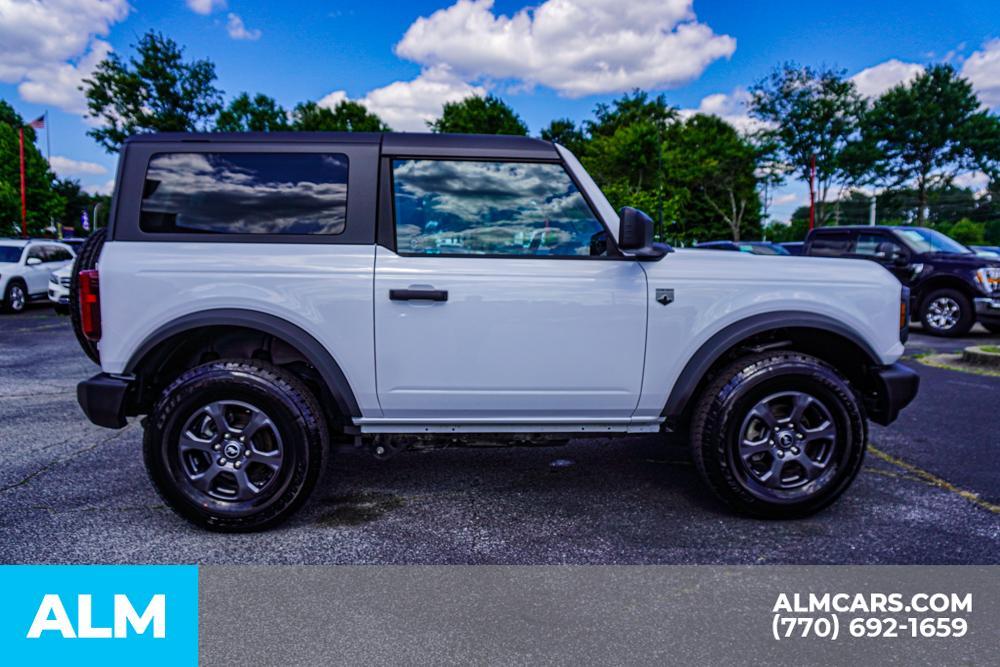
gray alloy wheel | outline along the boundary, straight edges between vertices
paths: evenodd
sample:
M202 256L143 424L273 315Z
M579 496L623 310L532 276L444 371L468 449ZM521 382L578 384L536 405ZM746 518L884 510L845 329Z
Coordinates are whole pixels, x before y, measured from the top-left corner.
M165 388L144 423L143 452L148 473L162 499L182 517L202 527L223 532L242 532L267 529L287 519L304 503L325 470L329 447L329 437L323 412L312 390L289 370L255 359L215 360L185 371Z
M14 313L20 313L25 309L27 301L27 297L22 285L15 283L10 285L7 291L7 306L10 311Z
M927 307L927 319L933 328L942 332L952 330L959 321L961 313L961 308L955 299L949 296L940 296L929 303Z
M737 465L743 481L752 493L779 493L787 499L808 495L811 491L808 487L830 473L829 465L836 447L838 430L830 410L819 398L802 391L785 391L766 396L755 404L746 415L740 428Z
M758 518L787 519L811 515L832 503L848 488L862 466L867 438L867 426L861 401L847 380L832 366L813 356L790 350L773 350L738 358L716 372L703 390L691 417L690 436L694 463L713 491L734 509Z
M279 478L284 456L284 449L281 436L274 423L262 410L248 403L230 400L211 402L194 411L181 430L177 444L180 469L189 487L188 492L195 496L203 494L215 500L228 501L251 501L267 495Z

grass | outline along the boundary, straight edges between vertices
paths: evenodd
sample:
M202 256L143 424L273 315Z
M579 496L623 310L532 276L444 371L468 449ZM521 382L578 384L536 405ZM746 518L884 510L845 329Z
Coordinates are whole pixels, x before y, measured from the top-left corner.
M962 363L961 359L961 355L949 354L920 354L912 358L918 362L932 367L961 372L994 377L1000 377L1000 370Z
M996 354L1000 354L1000 346L994 345L984 345L979 348L987 353Z

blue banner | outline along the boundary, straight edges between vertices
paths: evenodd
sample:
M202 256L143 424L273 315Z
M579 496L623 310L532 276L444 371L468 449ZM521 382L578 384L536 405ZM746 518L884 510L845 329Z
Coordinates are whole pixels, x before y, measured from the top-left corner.
M0 607L0 653L5 664L27 664L104 665L129 664L186 666L198 664L198 570L196 566L0 566L0 587L5 597Z

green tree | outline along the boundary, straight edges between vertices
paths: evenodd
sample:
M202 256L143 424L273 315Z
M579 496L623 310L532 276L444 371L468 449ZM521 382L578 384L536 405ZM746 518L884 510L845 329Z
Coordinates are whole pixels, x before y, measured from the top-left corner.
M666 236L668 231L661 223L676 221L682 199L664 190L664 143L669 129L677 119L676 110L669 106L662 95L652 99L646 92L636 90L615 100L610 104L598 104L595 108L595 120L585 122L585 129L590 139L580 157L584 164L616 208L628 205L644 210L652 216L658 225L657 236ZM684 229L675 225L669 235L676 240L684 236Z
M772 125L771 136L779 143L781 158L801 180L809 181L813 155L816 163L816 193L818 224L824 224L832 212L826 203L838 187L852 184L863 177L859 172L856 139L860 117L865 106L853 82L845 78L844 72L830 69L818 70L789 63L774 70L769 76L751 87L750 116Z
M182 48L158 32L149 31L134 46L136 53L126 61L113 52L98 65L91 77L83 80L89 115L100 122L100 126L87 132L109 152L117 152L125 138L135 133L169 131L195 131L204 129L222 106L222 93L214 85L216 78L214 64L207 60L184 61Z
M293 111L291 129L298 131L336 131L359 132L386 132L391 130L377 115L367 110L364 106L357 102L342 99L333 109L321 106L312 101L298 104Z
M528 128L515 111L501 99L490 94L484 97L472 96L459 101L444 104L441 117L434 121L427 123L431 130L437 133L470 133L481 134L528 135Z
M934 65L908 83L898 85L881 96L864 116L862 127L862 144L870 148L875 173L889 188L913 184L916 190L917 223L925 224L930 190L949 185L958 174L982 168L993 170L1000 157L995 152L1000 144L1000 120L980 108L980 103L969 82L959 76L951 65Z
M79 237L88 235L90 231L99 227L105 227L110 209L111 196L107 195L94 195L83 190L78 180L66 178L56 180L52 188L59 194L63 202L63 208L56 221L64 227L72 228L75 236ZM84 230L82 224L82 215L85 211L90 221L90 230ZM96 204L101 204L97 209L97 220L93 217Z
M290 129L286 110L282 107L271 97L261 94L257 94L251 99L248 93L244 92L232 100L226 108L220 111L215 123L215 129L222 132L271 131L278 131Z
M1000 218L988 221L984 225L984 240L987 244L994 245L1000 245Z
M21 235L20 161L19 154L19 128L24 128L24 145L28 235L42 235L51 227L52 221L62 212L63 200L52 188L53 175L45 159L35 144L36 135L33 128L24 126L24 120L5 100L0 100L0 235Z
M959 242L968 245L981 245L985 244L984 229L983 225L974 222L967 218L963 218L950 227L948 235Z
M555 142L565 147L575 154L582 154L587 142L587 138L584 132L571 119L565 118L552 120L549 125L540 132L540 136L543 140Z
M702 240L727 236L738 242L748 234L756 236L760 233L760 201L757 189L756 165L757 147L738 133L735 128L717 116L697 114L671 127L667 134L665 152L666 190L684 201L677 216L688 236Z

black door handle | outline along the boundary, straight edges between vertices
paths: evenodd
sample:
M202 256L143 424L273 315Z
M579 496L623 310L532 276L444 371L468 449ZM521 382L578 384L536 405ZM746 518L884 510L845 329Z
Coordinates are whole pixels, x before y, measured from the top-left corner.
M389 294L390 300L404 301L407 300L427 300L431 301L444 302L448 300L448 292L445 290L423 289L390 289Z

